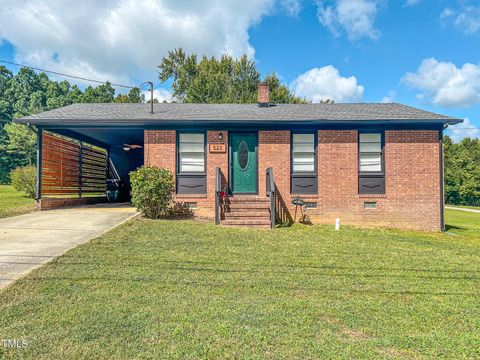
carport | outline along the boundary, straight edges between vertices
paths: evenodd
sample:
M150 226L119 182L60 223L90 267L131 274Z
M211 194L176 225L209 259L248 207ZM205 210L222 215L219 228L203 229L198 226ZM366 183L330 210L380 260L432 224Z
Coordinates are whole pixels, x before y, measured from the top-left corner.
M38 140L37 145L37 198L39 206L42 210L64 206L82 205L103 202L107 201L106 190L119 189L118 201L129 201L130 186L129 179L129 172L136 169L143 164L143 144L144 132L142 128L81 126L43 125L37 125Z

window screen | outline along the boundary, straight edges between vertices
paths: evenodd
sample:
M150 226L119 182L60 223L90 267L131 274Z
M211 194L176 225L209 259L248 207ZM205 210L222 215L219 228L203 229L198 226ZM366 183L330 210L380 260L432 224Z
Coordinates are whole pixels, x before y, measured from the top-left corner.
M314 134L293 134L292 139L292 162L293 172L315 172L315 151Z
M205 146L204 142L205 138L203 133L179 133L179 169L180 173L191 172L204 172L205 168Z
M359 139L359 169L361 173L382 172L382 135L379 133L361 133Z

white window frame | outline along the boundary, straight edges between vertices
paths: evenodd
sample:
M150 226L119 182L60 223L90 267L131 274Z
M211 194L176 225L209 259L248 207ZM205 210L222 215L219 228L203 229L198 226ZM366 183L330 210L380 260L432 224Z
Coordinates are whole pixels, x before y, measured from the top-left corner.
M384 131L366 131L364 132L359 132L358 143L358 160L359 174L365 174L363 175L373 174L384 175ZM362 169L362 156L367 156L369 155L374 155L379 156L380 162L380 168L377 170L368 170ZM362 141L362 137L366 135L378 135L380 140L381 141ZM362 149L362 146L363 145L368 145L363 147L367 147L369 144L379 144L380 148L379 151L373 151L366 149Z
M291 139L291 161L292 163L291 168L292 174L317 174L316 145L316 136L315 132L292 132ZM295 162L295 154L305 154L310 155L313 161L313 165L310 161L308 164L313 166L313 170L296 170L295 167L296 163ZM305 141L295 142L295 137L299 135L311 135L313 140L312 147L312 151L295 151L295 145L311 145Z
M178 174L205 174L206 168L206 152L205 147L206 141L206 137L204 132L182 131L184 132L178 132L177 141L177 152ZM184 170L183 167L184 165L196 166L200 163L195 163L195 161L191 161L186 164L183 163L182 159L185 154L195 155L198 154L202 154L202 168L197 170L190 169ZM184 147L184 144L188 144L193 147L196 145L201 144L201 151L182 151L182 147ZM199 138L201 135L202 142L196 141L192 141L192 138L189 142L181 139L187 135L197 135Z

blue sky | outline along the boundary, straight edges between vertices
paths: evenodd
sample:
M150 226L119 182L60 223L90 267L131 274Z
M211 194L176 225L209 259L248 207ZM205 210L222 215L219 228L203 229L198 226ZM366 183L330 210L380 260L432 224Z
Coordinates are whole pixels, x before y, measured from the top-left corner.
M179 47L202 54L219 55L224 52L237 56L246 53L255 60L262 75L275 71L295 93L315 101L329 96L339 102L398 102L440 113L468 119L463 128L480 128L480 2L464 0L331 0L327 1L269 0L230 1L208 0L200 2L156 0L146 1L129 0L97 2L87 1L75 6L66 0L40 2L32 0L23 1L3 0L0 10L0 59L15 61L68 73L134 85L156 77L156 66L169 48ZM462 136L480 136L480 130L473 129L453 132L457 140ZM168 87L157 82L157 97L169 98Z

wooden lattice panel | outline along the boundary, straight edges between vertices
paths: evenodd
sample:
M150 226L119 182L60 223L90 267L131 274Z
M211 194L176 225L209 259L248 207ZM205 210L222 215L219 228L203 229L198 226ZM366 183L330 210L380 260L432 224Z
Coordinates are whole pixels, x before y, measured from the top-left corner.
M107 150L82 142L43 131L42 144L42 195L47 196L55 196L59 195L78 196L85 194L105 193L106 187L107 161Z

